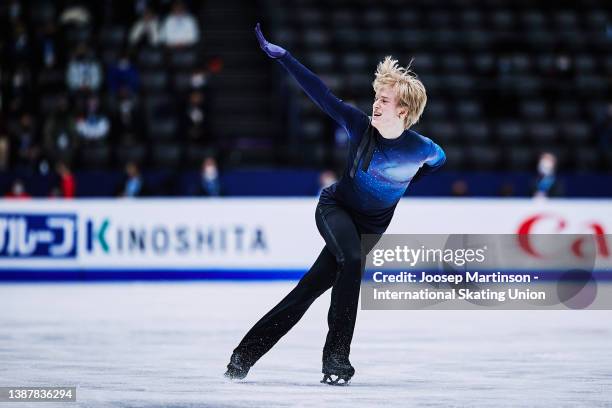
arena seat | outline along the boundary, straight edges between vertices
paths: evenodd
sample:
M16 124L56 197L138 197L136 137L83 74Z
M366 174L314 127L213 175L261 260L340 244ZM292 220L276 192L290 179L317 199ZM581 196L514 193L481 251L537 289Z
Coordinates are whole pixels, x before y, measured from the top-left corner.
M122 167L129 162L134 162L138 164L144 163L147 155L147 150L144 144L120 144L116 146L114 153L115 160L118 165Z
M144 92L149 93L155 92L159 92L163 91L166 87L168 83L168 78L166 72L162 70L155 70L153 71L148 71L142 72L140 76L141 86Z
M179 143L166 143L153 145L152 150L152 164L154 167L166 169L175 169L180 167L183 156L183 146Z
M137 60L138 64L141 69L151 69L160 67L164 62L164 56L162 51L158 49L150 48L146 48L141 50L138 54Z
M178 132L179 128L178 123L176 119L172 117L167 117L165 118L152 118L148 125L148 135L151 140L167 140L175 138L179 138Z
M95 143L91 145L87 145L80 148L78 153L80 167L90 169L104 169L109 167L111 160L111 148L106 144Z
M124 44L125 39L126 35L126 28L122 26L118 25L113 25L111 26L106 26L101 28L99 34L98 40L100 45L104 48L116 48L120 49Z

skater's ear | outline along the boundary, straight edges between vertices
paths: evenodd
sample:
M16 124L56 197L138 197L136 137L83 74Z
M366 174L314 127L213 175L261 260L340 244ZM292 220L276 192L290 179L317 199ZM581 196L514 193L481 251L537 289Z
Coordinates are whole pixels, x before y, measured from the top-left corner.
M400 107L399 109L398 107L397 114L398 118L402 119L403 121L406 117L407 113L407 109L402 107Z

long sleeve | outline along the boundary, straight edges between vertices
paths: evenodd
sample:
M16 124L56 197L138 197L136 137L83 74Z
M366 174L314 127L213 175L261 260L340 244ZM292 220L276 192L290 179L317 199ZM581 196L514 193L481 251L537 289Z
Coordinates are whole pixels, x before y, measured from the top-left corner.
M351 136L352 134L350 127L359 123L363 122L367 123L368 119L367 115L358 109L351 106L335 96L327 86L314 73L304 66L288 52L284 56L278 59L279 63L293 76L311 100L333 119L342 127L346 129Z
M446 161L446 155L442 148L434 142L430 140L431 146L430 152L422 166L411 180L411 185L421 180L423 176L428 175L438 170Z
M427 172L431 173L435 171L443 165L446 161L446 155L442 148L437 144L431 141L431 150L429 155L427 159L424 164L428 168Z

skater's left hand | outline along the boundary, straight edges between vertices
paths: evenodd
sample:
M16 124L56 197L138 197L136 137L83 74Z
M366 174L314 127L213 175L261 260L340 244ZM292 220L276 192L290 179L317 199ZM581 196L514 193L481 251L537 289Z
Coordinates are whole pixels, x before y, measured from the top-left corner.
M255 28L255 33L261 48L269 57L276 59L282 57L288 52L283 48L274 44L269 43L265 38L261 32L260 23L257 24Z

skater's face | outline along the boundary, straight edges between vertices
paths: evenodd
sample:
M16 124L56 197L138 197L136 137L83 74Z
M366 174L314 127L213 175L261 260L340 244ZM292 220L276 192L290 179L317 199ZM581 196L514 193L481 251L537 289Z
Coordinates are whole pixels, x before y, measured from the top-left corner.
M388 129L401 128L403 129L405 113L405 109L398 106L398 99L395 90L389 85L385 85L376 92L372 110L372 125L379 130L382 128Z

